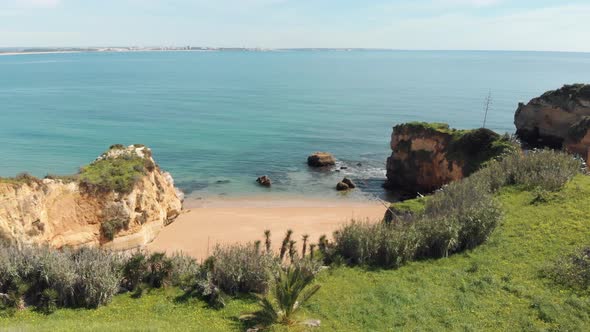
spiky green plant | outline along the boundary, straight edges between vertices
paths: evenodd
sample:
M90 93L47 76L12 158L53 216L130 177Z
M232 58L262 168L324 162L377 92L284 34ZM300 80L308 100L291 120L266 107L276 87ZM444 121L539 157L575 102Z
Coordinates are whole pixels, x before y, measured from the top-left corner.
M303 243L302 252L302 258L305 258L307 251L307 244L309 236L310 235L306 234L302 236Z
M240 317L243 320L248 320L264 326L268 326L277 323L285 325L293 325L297 323L296 314L299 309L320 289L320 285L316 285L310 286L314 279L314 275L297 264L293 264L286 268L280 270L278 274L275 278L274 286L270 294L266 296L260 296L259 304L261 308L257 311Z
M265 244L266 252L269 253L271 252L271 231L269 230L265 230L264 232L265 240Z
M280 257L281 261L283 260L286 253L287 253L289 242L291 241L291 237L293 233L294 232L290 229L288 230L287 231L285 237L283 240L280 251Z
M293 262L294 262L297 253L295 245L297 241L291 240L289 242L289 257L292 263Z
M315 255L315 252L316 244L310 244L310 259L313 260Z

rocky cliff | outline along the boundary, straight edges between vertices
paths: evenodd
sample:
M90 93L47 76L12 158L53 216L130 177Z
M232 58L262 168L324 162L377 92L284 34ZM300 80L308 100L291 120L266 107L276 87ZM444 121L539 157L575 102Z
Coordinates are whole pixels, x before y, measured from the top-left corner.
M67 177L50 177L39 179L29 176L20 176L16 178L0 179L0 238L16 243L31 243L46 244L58 248L69 246L77 247L82 245L101 246L119 250L124 250L143 246L153 240L161 228L170 223L177 217L182 208L182 194L174 186L173 180L169 173L163 172L153 160L150 149L140 145L125 147L117 144L99 157L91 164L82 168L78 175Z
M387 181L385 186L390 189L405 190L414 193L418 192L425 193L431 192L450 182L458 180L478 169L481 164L513 147L509 139L487 129L465 130L450 129L447 124L427 123L416 123L400 124L394 128L391 140L392 155L387 159Z
M547 92L541 96L533 99L527 104L520 104L515 115L515 123L517 130L517 136L524 142L533 147L569 148L571 151L587 157L590 140L588 136L588 130L590 122L590 85L577 84L573 85L566 85L560 89Z

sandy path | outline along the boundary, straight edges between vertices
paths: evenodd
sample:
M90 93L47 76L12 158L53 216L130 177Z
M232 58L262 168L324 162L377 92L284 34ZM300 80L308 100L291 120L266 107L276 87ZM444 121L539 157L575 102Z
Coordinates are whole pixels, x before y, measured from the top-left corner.
M294 232L294 238L300 246L302 234L310 234L310 240L315 243L322 234L331 235L339 226L353 218L357 220L381 220L386 209L381 203L367 202L311 202L307 201L293 202L258 202L254 204L250 201L234 201L229 204L213 204L209 206L193 208L184 213L172 224L164 228L154 241L147 246L149 250L165 251L169 253L181 251L201 260L207 257L216 244L246 243L264 239L264 230L271 230L273 248L278 249L286 231L291 228Z

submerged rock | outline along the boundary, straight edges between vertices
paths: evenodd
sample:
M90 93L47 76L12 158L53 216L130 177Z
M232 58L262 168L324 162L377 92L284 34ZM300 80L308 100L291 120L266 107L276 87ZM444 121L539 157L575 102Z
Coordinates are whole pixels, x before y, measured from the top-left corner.
M431 192L450 182L462 179L478 169L481 164L502 153L514 147L507 137L503 137L488 129L462 130L451 129L447 124L414 122L400 125L394 127L391 142L392 155L387 159L387 177L386 188L406 190L414 193L419 192L426 193Z
M307 162L309 166L313 167L317 167L334 166L336 162L335 159L332 154L325 152L316 152L309 156L308 157Z
M517 136L531 147L546 147L558 149L564 148L573 153L578 154L588 161L590 154L590 85L582 84L566 85L560 89L547 92L541 96L533 99L527 104L520 104L515 115L515 123L517 130Z
M264 175L265 176L258 177L256 181L261 185L266 187L270 187L272 185L272 181L271 180L268 176Z
M144 146L134 145L127 147L120 145L114 145L91 164L82 168L80 175L65 177L53 177L40 180L32 177L26 178L0 179L0 197L3 197L3 204L0 210L0 237L17 244L47 244L56 248L67 246L77 247L82 245L103 246L114 249L123 250L140 247L152 241L158 233L165 225L169 224L179 215L182 208L182 193L175 188L173 180L169 173L163 172L152 158L151 150Z

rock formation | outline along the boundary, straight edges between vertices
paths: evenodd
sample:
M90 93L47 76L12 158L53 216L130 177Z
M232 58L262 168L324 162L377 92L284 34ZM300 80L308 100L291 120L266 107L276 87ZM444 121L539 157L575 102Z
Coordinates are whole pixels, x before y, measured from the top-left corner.
M405 190L414 193L418 192L425 193L431 192L452 181L459 180L477 170L481 164L513 147L507 137L503 137L488 129L464 130L451 129L445 124L415 122L399 125L394 128L391 140L392 155L387 159L387 180L385 187L390 189Z
M350 179L345 177L342 181L344 183L347 185L348 185L348 187L352 189L356 188L356 184Z
M267 176L266 175L264 176L258 177L256 181L261 185L266 187L270 187L272 184L272 183L271 179Z
M341 181L342 182L337 183L336 188L337 191L346 191L350 189L351 189L347 184Z
M590 85L580 84L566 85L560 89L547 92L541 96L533 99L527 104L520 104L515 115L515 123L517 130L517 136L524 142L533 147L547 147L559 149L564 148L573 153L578 154L588 161L590 154Z
M336 185L336 189L339 191L344 191L356 188L356 184L350 179L345 177L345 178Z
M325 152L316 152L314 153L308 157L307 162L309 166L314 167L320 167L331 166L335 165L335 159L332 154Z
M182 208L182 193L175 188L171 174L162 171L153 160L150 149L139 145L124 147L117 144L89 165L82 168L80 174L69 177L58 177L39 179L28 176L0 180L0 238L19 244L31 243L46 244L58 248L69 246L76 247L84 245L102 246L118 250L123 250L140 247L152 241L162 228L173 221L179 214ZM105 234L106 225L117 225L110 236Z

